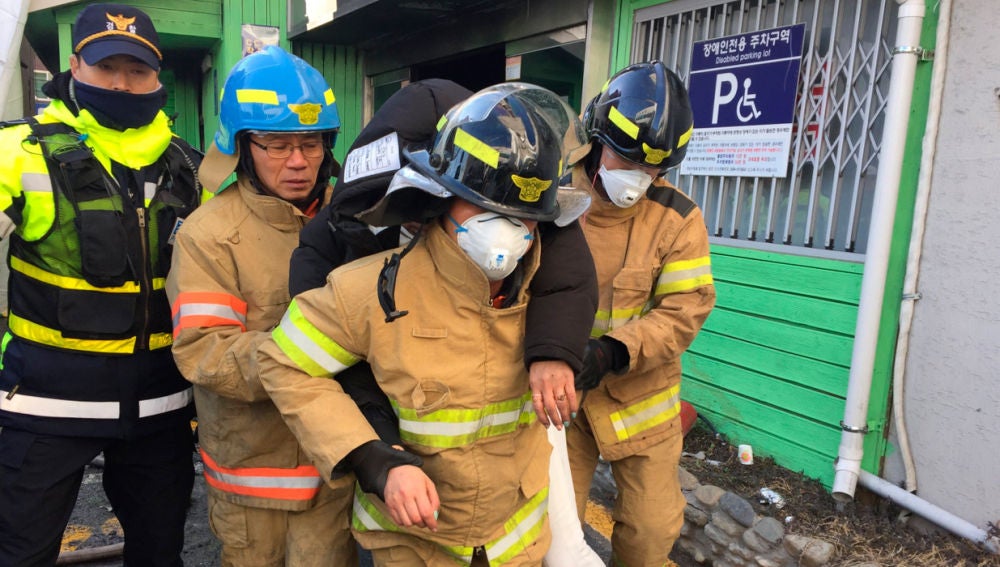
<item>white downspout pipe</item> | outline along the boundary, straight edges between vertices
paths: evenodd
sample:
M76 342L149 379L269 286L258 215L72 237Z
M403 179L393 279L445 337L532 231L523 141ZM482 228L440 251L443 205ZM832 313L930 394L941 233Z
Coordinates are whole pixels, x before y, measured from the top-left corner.
M909 252L907 260L899 322L899 337L896 344L896 357L893 367L893 414L896 419L896 432L906 471L906 489L861 469L862 437L854 429L864 427L874 356L874 341L872 345L872 359L868 359L863 392L859 393L860 387L851 389L856 375L854 360L851 365L851 381L848 386L848 410L853 407L858 410L855 416L844 413L844 430L834 483L834 498L848 500L854 497L855 478L867 489L959 536L974 542L990 553L1000 554L1000 539L967 521L913 494L916 489L916 475L911 457L904 418L903 397L907 347L911 328L923 240L941 113L951 20L951 0L941 0L930 101L927 113L927 124L924 136ZM908 46L917 46L917 38L910 43L899 40L893 67L894 79L900 52ZM852 407L852 391L856 396L864 393L863 408L856 402ZM858 455L849 462L850 468L840 466L845 454ZM897 172L892 189L893 211L895 207L895 190L899 177ZM862 287L862 300L865 296L865 283L869 272L866 264ZM914 37L919 38L921 24L913 24L916 29ZM922 20L924 6L919 6L919 15L913 19ZM876 315L881 309L881 293L877 308L873 308ZM872 328L877 330L879 320L876 316ZM908 80L911 89L913 77L911 70ZM862 317L859 313L858 328L860 334ZM889 135L888 117L884 131ZM885 279L884 263L882 269L881 280ZM856 342L854 354L858 355L859 349ZM905 108L909 111L909 96ZM900 20L904 16L901 7ZM912 71L915 62L909 64ZM880 163L879 176L883 172ZM876 183L876 191L882 187Z
M903 286L898 335L893 370L893 413L896 429L896 436L905 473L905 489L911 493L917 490L916 471L909 443L904 404L906 362L916 300L919 299L918 280L925 229L941 113L950 37L951 0L941 0L939 6L939 21L935 46L935 61L932 76L927 121L923 144L917 191L914 208L913 224Z
M897 0L900 4L891 72L891 83L887 98L886 111L870 226L871 231L868 243L854 341L840 445L836 462L832 494L838 501L853 500L863 455L863 437L867 432L867 417L874 364L893 227L916 68L919 57L920 35L926 9L925 0Z
M940 119L950 37L950 22L953 0L939 0L939 22L935 47L935 59L926 127L923 143L919 178L914 210L914 219L906 268L893 373L893 413L896 424L896 434L906 474L904 489L864 470L860 471L859 483L867 489L959 536L974 542L993 554L1000 554L1000 538L993 536L967 521L916 496L916 473L909 447L903 402L905 387L905 373L909 339L918 287L919 266L926 221Z
M965 520L960 518L877 476L862 470L860 474L860 481L865 488L907 509L912 511L957 535L963 537L980 545L987 551L996 554L1000 554L1000 538L991 535Z

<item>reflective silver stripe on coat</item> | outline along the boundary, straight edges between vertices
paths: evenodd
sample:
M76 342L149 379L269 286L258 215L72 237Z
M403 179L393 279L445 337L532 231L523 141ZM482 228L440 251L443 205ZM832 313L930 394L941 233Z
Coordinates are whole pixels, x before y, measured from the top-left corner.
M219 481L227 484L252 488L304 489L315 489L323 484L322 478L318 476L254 476L227 474L206 466L203 470L205 474Z
M179 306L177 315L173 319L173 324L175 328L180 326L180 322L184 317L197 316L209 316L236 321L246 326L246 315L239 312L231 306L214 303L184 303Z
M6 240L9 236L16 228L16 226L12 219L4 212L0 212L0 239Z
M477 434L492 427L504 425L517 424L522 414L534 411L533 403L529 401L516 410L497 413L487 413L478 419L458 422L432 421L417 421L399 417L399 428L403 431L417 435L423 435L461 437ZM477 438L486 435L476 435Z
M147 204L152 200L154 196L157 189L157 184L150 181L146 181L143 188L144 190L144 199Z
M0 410L16 413L41 417L96 419L118 419L120 415L120 402L90 402L39 397L16 393L8 399L10 392L0 390ZM162 397L139 401L139 418L147 417L173 411L187 406L193 400L192 387L183 391Z
M26 172L21 174L21 184L23 192L43 192L52 193L51 179L48 173L28 173Z
M171 412L185 407L190 404L193 398L193 388L189 387L183 391L157 398L144 400L140 400L139 405L139 417L141 418Z

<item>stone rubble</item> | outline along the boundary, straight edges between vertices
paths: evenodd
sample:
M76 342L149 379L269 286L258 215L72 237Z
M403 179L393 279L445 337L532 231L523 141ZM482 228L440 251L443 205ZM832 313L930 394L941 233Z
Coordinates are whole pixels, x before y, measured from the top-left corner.
M698 563L718 567L821 567L832 565L836 549L831 543L815 538L786 533L781 521L756 514L750 502L738 495L713 485L704 485L692 474L682 467L679 471L680 484L687 503L684 513L684 524L675 546Z

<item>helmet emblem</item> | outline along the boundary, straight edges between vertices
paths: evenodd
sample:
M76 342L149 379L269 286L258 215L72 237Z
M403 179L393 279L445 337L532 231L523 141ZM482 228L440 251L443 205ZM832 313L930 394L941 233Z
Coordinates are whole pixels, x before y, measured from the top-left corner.
M117 31L132 31L134 34L134 29L128 29L135 21L136 17L127 18L120 14L116 16L106 13L108 20L113 23Z
M537 202L540 198L542 193L552 185L552 180L544 180L534 177L522 177L512 173L511 178L513 182L520 190L519 199L526 202Z
M671 155L672 150L660 150L652 147L645 143L642 143L642 148L646 156L645 161L653 165L659 165L663 160Z
M322 109L321 104L309 103L304 103L302 104L289 104L288 107L291 111L298 115L300 124L307 125L316 124L319 120L319 115Z

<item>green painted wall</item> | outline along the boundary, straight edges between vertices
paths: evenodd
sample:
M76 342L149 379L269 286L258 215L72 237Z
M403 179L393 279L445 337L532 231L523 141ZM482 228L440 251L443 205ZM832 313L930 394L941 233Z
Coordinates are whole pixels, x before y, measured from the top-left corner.
M863 268L860 264L713 245L712 259L718 297L716 307L685 357L682 395L734 442L752 444L756 454L771 456L784 467L802 471L828 484L832 483L832 462L836 456L851 356L852 343Z
M684 359L683 396L735 443L751 443L757 454L773 457L779 465L813 476L829 487L832 483L849 374L863 264L717 245L712 246L712 258L718 293L718 304ZM910 234L932 66L925 61L918 66L896 216L876 356L868 418L870 433L865 437L863 468L877 473L888 448L886 440L891 402L891 380L901 293ZM616 7L616 38L611 52L612 71L629 64L634 10L663 3L655 0L621 0ZM921 45L933 50L938 7L928 6Z
M364 76L360 58L357 52L353 47L301 42L294 42L292 51L318 69L324 76L333 89L341 121L341 128L334 150L335 157L342 163L351 144L363 128L364 104Z

